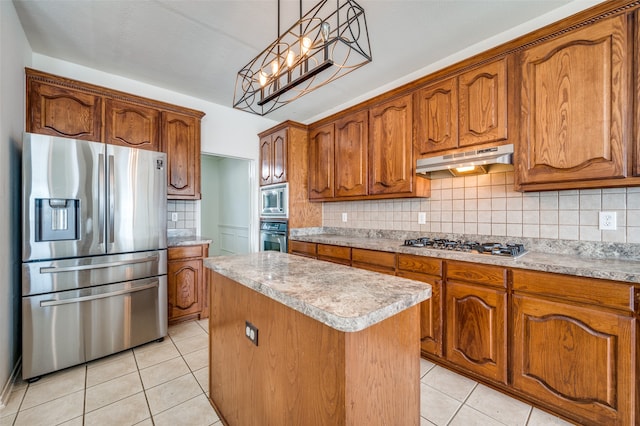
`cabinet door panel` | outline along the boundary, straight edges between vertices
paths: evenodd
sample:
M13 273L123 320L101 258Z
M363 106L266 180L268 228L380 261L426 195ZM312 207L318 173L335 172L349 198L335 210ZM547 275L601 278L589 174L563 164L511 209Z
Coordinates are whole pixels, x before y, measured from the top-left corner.
M160 113L158 110L113 99L106 99L105 104L105 143L155 151L160 151L159 129L160 117Z
M443 302L442 281L438 278L418 273L399 271L397 276L424 282L431 285L432 289L432 296L428 299L420 304L420 321L421 343L421 350L428 353L441 357L443 354Z
M28 103L27 132L101 142L102 100L100 96L40 83L28 79L27 85Z
M489 142L499 141L507 139L507 60L503 59L463 74L458 77L459 91L459 146L465 146Z
M370 109L369 186L369 194L374 195L379 194L408 193L412 192L414 166L413 161L412 122L412 107L411 94L384 103Z
M199 121L193 117L170 112L163 112L163 151L167 153L168 165L167 169L168 185L168 198L183 198L200 199L200 165L199 156L200 152Z
M604 424L634 424L633 400L635 380L632 358L634 331L635 326L633 318L592 309L562 304L524 296L514 295L514 347L513 386L551 404L566 412L577 414L591 423Z
M186 315L200 313L202 305L201 294L202 289L200 284L202 280L202 260L188 260L186 261L180 261L168 262L168 296L170 303L170 318L174 318Z
M635 123L634 127L635 131L634 144L634 163L633 170L634 176L640 176L640 63L636 62L634 77L635 81L634 91L635 95ZM635 58L640 58L640 9L635 12L635 23L634 52L633 54Z
M416 140L418 153L421 155L442 150L457 148L458 144L458 99L457 78L452 78L419 90L416 94L416 103L417 107L416 118Z
M368 111L363 111L335 122L335 192L336 197L367 195L368 145Z
M309 199L315 199L331 198L335 196L334 189L334 124L329 124L311 131L309 139Z
M281 183L287 181L287 129L283 129L271 135L271 144L273 152L272 161L272 183Z
M273 156L271 140L272 140L270 135L260 139L260 185L272 184L272 170Z
M625 53L627 49L625 17L621 16L600 22L524 51L520 58L522 76L521 97L521 130L519 183L548 183L623 177L627 174L625 144L623 132L627 107L627 61Z
M506 295L504 291L497 290L448 281L446 287L447 336L446 347L446 358L460 366L502 383L506 383L507 377L506 307Z

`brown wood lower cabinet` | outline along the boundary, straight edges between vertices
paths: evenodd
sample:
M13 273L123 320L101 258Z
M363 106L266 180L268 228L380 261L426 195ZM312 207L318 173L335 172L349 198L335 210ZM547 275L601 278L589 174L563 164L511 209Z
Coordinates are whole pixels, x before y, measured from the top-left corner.
M202 319L209 317L208 296L208 289L203 276L203 258L207 256L208 250L208 244L199 245L172 247L168 249L168 278L167 282L168 292L168 319L170 324L194 318Z
M514 271L512 369L513 387L581 424L598 425L636 425L640 423L638 400L638 337L637 320L634 316L634 289L625 283L524 271ZM566 300L557 300L554 295L564 291Z
M395 263L395 275L431 284L432 297L420 305L420 325L422 355L435 362L481 381L582 425L640 425L640 367L639 346L640 286L629 283L434 258L405 254L292 241L290 252L314 257L338 260L342 263L390 274Z

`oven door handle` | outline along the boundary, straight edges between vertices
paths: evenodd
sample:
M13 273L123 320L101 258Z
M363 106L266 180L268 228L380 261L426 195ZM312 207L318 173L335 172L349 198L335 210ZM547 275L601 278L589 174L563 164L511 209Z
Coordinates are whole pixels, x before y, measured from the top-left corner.
M156 261L158 260L158 254L139 259L117 261L104 263L72 266L64 267L46 267L40 268L40 273L56 273L71 272L94 269L100 269L118 266L123 266L132 265L140 263L146 263Z
M48 300L40 302L40 307L47 307L88 301L106 298L115 296L128 294L149 289L151 288L158 287L160 281L155 281L155 282L148 284L132 288L120 290L115 291L107 293L94 295L77 297L68 299L56 300Z

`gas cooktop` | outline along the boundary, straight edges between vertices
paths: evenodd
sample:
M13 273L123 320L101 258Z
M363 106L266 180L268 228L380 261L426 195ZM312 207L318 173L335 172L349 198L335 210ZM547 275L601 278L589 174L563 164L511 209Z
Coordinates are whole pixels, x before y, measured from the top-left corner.
M452 240L435 238L422 237L420 238L405 240L403 246L414 247L424 247L434 249L457 251L510 257L515 259L520 257L527 253L523 244L515 243L493 243L495 242L482 243L471 241Z

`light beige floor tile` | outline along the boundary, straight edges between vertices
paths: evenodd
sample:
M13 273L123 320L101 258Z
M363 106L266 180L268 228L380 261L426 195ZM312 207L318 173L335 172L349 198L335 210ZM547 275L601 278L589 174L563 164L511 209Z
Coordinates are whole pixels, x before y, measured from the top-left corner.
M209 352L208 347L200 350L184 355L184 358L188 365L191 371L196 371L204 367L208 367L209 359Z
M132 349L124 351L101 358L96 360L91 361L87 363L87 369L91 370L90 369L102 366L102 365L107 364L114 362L123 360L127 358L132 357L133 353Z
M451 426L503 426L503 423L500 422L470 407L465 405L456 414L453 419L449 424Z
M426 384L454 398L459 401L464 402L474 388L478 383L474 381L452 372L440 366L436 366L423 377L421 381Z
M103 425L107 426L120 425L133 425L151 417L150 415L144 393L141 392L86 414L84 426L96 426Z
M180 356L180 354L169 338L165 342L153 347L146 347L142 350L134 350L137 365L140 370Z
M174 342L180 353L184 355L203 349L208 349L209 341L208 335L202 333L201 335L189 337Z
M154 415L169 409L202 393L200 387L192 374L190 373L157 386L146 391L147 398L151 412Z
M570 426L573 424L541 410L536 408L533 408L526 426Z
M136 362L132 351L127 351L127 353L123 355L117 355L109 362L102 362L97 365L93 365L89 364L87 371L87 378L86 385L88 388L108 381L121 376L137 371Z
M3 411L0 411L0 426L12 426L17 415L17 413L13 413L8 415L3 415Z
M21 408L21 410L27 409L35 406L75 392L84 389L86 372L86 367L82 365L48 375L28 386Z
M206 318L198 321L197 322L199 326L203 328L204 331L208 334L209 334L209 320L210 319Z
M516 426L525 425L528 417L531 410L531 406L498 392L483 385L479 384L474 390L466 401L466 405L477 410L502 423Z
M140 392L143 390L138 371L134 372L86 389L85 408L86 413L93 411Z
M201 335L205 330L195 321L187 321L189 322L179 323L180 324L170 326L168 330L168 334L174 342L186 338Z
M83 410L84 390L81 390L47 402L25 410L20 410L15 421L15 426L30 426L43 425L48 426L61 423L75 418L82 415Z
M147 418L149 419L146 419L141 422L135 424L135 426L154 426L152 421L151 418Z
M0 409L0 416L3 417L8 415L17 413L18 410L22 402L26 392L27 388L25 387L21 387L12 391L7 402L5 407Z
M435 367L435 364L429 361L422 358L420 360L420 377L422 378L426 374L433 368Z
M83 416L80 416L60 424L60 425L57 426L83 426L84 423Z
M433 423L429 421L423 417L420 417L420 426L434 426L434 423Z
M148 351L156 351L168 347L175 347L174 343L173 343L172 339L167 336L161 341L153 341L133 348L134 355Z
M181 356L141 370L140 373L144 388L149 389L158 385L189 373L190 371L186 363Z
M209 388L209 371L208 367L204 367L194 372L193 373L200 386L205 393L208 392Z
M213 424L219 420L217 415L204 395L200 394L194 398L163 412L153 416L153 421L156 426L177 426L181 425L188 426L192 426L201 425L205 426Z
M462 404L462 403L439 391L421 382L420 387L420 415L438 426L446 426L451 419Z

